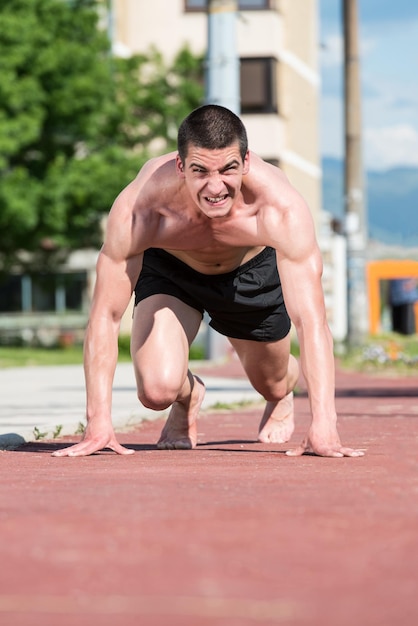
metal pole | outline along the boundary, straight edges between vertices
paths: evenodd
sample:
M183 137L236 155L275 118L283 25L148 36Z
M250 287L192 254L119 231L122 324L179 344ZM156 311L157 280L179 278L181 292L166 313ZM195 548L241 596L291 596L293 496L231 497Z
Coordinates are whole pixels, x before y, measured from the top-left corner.
M206 70L206 103L219 104L231 110L236 114L240 114L239 60L236 47L236 24L238 4L236 0L208 0L208 44Z
M239 60L236 43L236 24L238 4L237 0L208 0L208 7L207 11L208 45L206 61L206 85L205 104L216 104L226 107L239 116L240 110L240 93ZM210 359L224 359L230 348L227 338L208 327L206 339L206 356Z
M345 220L347 243L347 271L348 329L347 340L350 345L361 345L364 341L368 331L368 321L365 271L366 267L367 225L362 153L361 102L360 69L358 38L358 21L357 0L343 0L344 40L345 130Z

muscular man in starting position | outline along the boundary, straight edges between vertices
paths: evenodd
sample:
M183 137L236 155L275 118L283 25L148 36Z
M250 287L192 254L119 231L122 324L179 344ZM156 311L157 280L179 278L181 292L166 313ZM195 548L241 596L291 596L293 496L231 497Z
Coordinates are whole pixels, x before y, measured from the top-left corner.
M81 442L53 453L57 456L86 456L107 447L122 455L134 452L117 443L111 420L112 383L117 362L119 323L135 290L135 303L131 347L139 398L143 405L157 411L172 406L157 447L183 449L197 446L197 418L205 391L203 382L189 370L189 348L198 331L205 309L214 329L228 337L255 389L265 398L266 403L259 429L260 442L287 442L293 431L293 392L298 376L298 363L290 353L290 319L295 326L300 346L300 361L308 389L312 419L309 430L300 445L286 453L295 456L308 452L330 457L361 456L362 452L340 444L334 398L334 369L333 344L326 318L321 278L322 264L309 208L279 169L267 163L248 150L246 130L239 118L226 108L207 104L188 115L178 130L178 151L148 161L133 181L117 197L110 213L105 241L97 262L97 278L85 340L84 358L87 398L87 426Z

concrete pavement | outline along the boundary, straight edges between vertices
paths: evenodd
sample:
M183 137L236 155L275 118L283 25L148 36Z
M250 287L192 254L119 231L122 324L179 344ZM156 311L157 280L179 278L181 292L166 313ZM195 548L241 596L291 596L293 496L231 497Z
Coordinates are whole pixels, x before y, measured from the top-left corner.
M41 438L51 438L58 435L72 435L80 431L80 424L85 424L85 397L84 378L82 365L72 366L53 366L0 369L1 404L0 409L0 449L12 449L23 442ZM137 398L133 367L131 363L119 363L116 370L113 391L113 423L117 431L129 429L146 419L156 419L167 414L168 411L156 412L143 407ZM214 376L215 369L209 376L205 376L206 394L202 409L224 404L231 404L260 401L261 397L243 377ZM200 367L206 367L203 362Z

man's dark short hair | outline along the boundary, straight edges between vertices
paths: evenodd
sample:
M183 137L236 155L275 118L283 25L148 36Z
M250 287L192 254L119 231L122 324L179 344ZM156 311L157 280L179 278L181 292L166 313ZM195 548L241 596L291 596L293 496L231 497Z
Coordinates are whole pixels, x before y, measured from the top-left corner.
M234 143L238 143L243 162L247 152L248 146L248 142L246 130L240 118L228 109L220 105L208 104L200 107L191 112L183 121L179 128L177 145L180 158L183 164L187 155L189 143L199 147L211 150L222 149L228 147Z

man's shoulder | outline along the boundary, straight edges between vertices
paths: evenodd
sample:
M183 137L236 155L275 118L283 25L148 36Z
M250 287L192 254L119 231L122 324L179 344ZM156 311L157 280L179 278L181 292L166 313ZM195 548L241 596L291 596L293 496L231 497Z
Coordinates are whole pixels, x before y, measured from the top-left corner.
M279 167L264 160L252 153L251 158L251 163L249 172L245 177L245 185L249 188L253 190L255 198L260 202L278 208L283 208L288 205L290 198L294 201L297 194L296 190L291 184L284 172Z
M248 175L249 179L259 179L268 181L270 180L276 184L280 184L285 186L290 185L289 181L282 169L278 165L270 163L262 158L254 152L250 152L250 167Z
M150 158L143 166L140 171L143 170L148 170L152 171L157 170L162 167L168 163L175 163L177 152L170 152L162 155L155 156Z
M120 195L122 200L128 203L134 209L138 204L142 204L141 199L146 205L152 199L161 198L162 189L168 188L173 184L177 183L177 177L175 171L175 161L176 153L174 152L151 158L142 166L137 175L122 191Z

